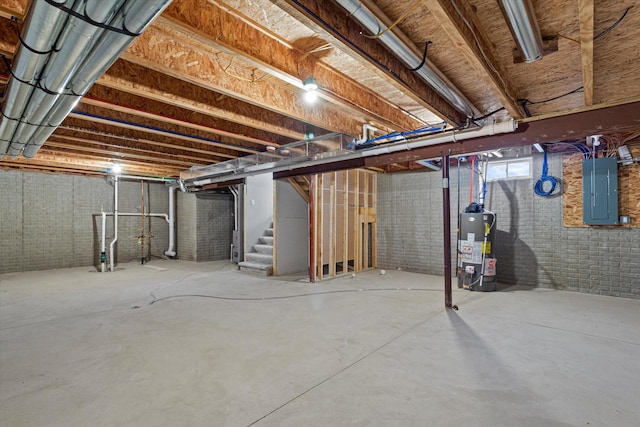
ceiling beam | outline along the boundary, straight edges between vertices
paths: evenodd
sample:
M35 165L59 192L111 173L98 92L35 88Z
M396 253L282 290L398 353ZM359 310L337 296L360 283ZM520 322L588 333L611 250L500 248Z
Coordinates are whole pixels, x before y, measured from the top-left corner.
M73 112L68 115L68 118L81 120L90 122L94 124L102 124L113 127L122 129L126 129L148 134L161 136L170 139L168 140L202 143L217 146L216 144L201 140L202 139L180 135L167 135L167 133L159 130L146 128L126 123L110 120L106 118L88 116L77 112ZM240 156L220 152L216 155L230 159L234 159ZM180 147L176 142L173 146Z
M523 113L515 101L518 97L513 83L507 76L506 71L497 59L485 33L475 14L470 12L467 0L423 0L423 2L442 27L457 48L472 66L479 72L479 76L483 83L487 85L505 108L512 118L523 118Z
M164 103L215 118L235 123L234 127L224 126L228 130L235 133L251 135L253 131L245 128L252 128L279 135L296 140L304 139L305 130L303 123L276 113L255 106L247 103L231 99L226 96L151 69L129 62L119 60L98 80L97 84L144 98Z
M138 145L142 147L148 146L153 147L153 151L157 151L163 153L172 154L177 150L182 153L193 153L202 154L206 156L213 156L211 161L214 162L220 161L214 158L219 156L217 152L210 150L215 147L210 147L210 149L205 149L206 145L200 144L191 144L194 146L189 146L184 144L178 145L174 143L170 143L146 139L130 134L126 136L118 135L108 132L104 130L88 129L80 127L69 126L62 124L56 131L56 135L74 136L81 135L88 135L101 141L107 141L114 144L125 144L129 143Z
M305 78L311 75L317 80L321 89L320 96L365 120L374 120L377 125L382 125L395 130L410 130L424 125L365 86L319 61L305 58L305 53L296 50L274 38L265 36L264 31L239 19L227 9L216 6L213 1L197 0L193 2L173 2L157 21L158 27L172 29L184 33L205 44L241 59L248 64L300 88Z
M524 120L520 122L518 128L515 132L429 146L411 150L386 154L367 158L365 166L378 166L393 163L405 162L440 157L443 153L453 155L460 155L478 152L490 151L502 148L525 146L530 146L535 143L541 143L554 142L571 139L582 139L588 135L601 134L640 129L640 117L637 113L640 109L640 100L624 104L597 108L584 109L580 111L543 118L539 120Z
M13 22L8 19L0 18L0 34L2 35L0 38L0 54L4 55L5 57L10 59L14 56L16 47L19 41L18 38L18 32L19 30L15 22Z
M253 154L264 149L263 146L253 146L256 148L249 148L237 145L238 141L225 137L220 137L211 133L193 129L188 127L176 125L155 119L146 118L138 116L131 116L125 111L117 109L112 109L86 103L81 105L73 112L88 114L87 120L92 120L95 116L116 122L116 126L129 124L134 127L140 128L141 131L165 136L177 140L200 140L205 143L219 148L219 153L224 156L226 155L237 157L244 154L239 153Z
M454 156L480 152L492 151L503 148L525 146L530 146L536 143L555 142L570 139L580 139L593 134L606 134L640 129L640 117L637 113L640 109L640 100L629 103L588 108L575 112L550 117L520 120L516 132L476 138L454 142L448 142L374 156L341 159L337 157L334 161L297 168L293 164L286 170L273 173L275 179L364 167L383 167L391 164L411 162L424 159L438 158L448 154Z
M362 121L354 119L343 113L327 108L327 102L319 102L312 106L305 105L302 100L302 90L267 79L256 81L241 77L237 78L227 74L215 57L216 53L209 47L177 31L162 29L153 24L142 33L122 56L123 59L202 87L219 92L262 108L336 132L352 135L358 135L361 129Z
M0 17L11 19L14 18L20 22L23 20L27 10L27 6L28 0L3 0L0 6Z
M2 162L2 166L12 166L16 167L27 166L32 169L53 167L71 169L81 171L105 172L113 166L113 162L99 157L82 155L76 155L68 153L61 153L49 150L45 147L41 148L33 159L29 159L22 157L10 158L6 157ZM123 173L145 176L175 177L179 176L179 168L163 168L140 164L133 164L129 162L122 161Z
M180 160L190 164L201 163L207 164L218 161L212 155L206 156L207 155L195 156L186 154L181 150L168 150L160 151L153 146L150 146L139 141L115 140L100 140L90 139L74 136L72 132L68 135L57 130L51 138L55 138L59 140L104 148L110 148L114 152L122 151L132 153L138 153L150 157L156 156L162 159L170 158ZM154 149L149 148L154 147Z
M111 149L98 148L97 146L105 146L98 143L88 144L77 139L71 142L66 142L66 138L53 135L47 142L47 147L52 148L59 148L84 152L92 154L100 155L107 158L115 160L119 159L138 160L145 162L154 162L154 164L158 164L175 165L176 167L187 168L197 163L202 164L208 164L208 162L201 160L196 162L181 160L175 157L171 158L167 158L160 155L152 155L138 154L122 147L108 147Z
M581 60L583 83L584 102L585 106L589 106L593 105L593 55L594 33L594 0L579 0L578 4L579 12L580 34Z
M86 96L82 98L81 103L119 110L130 115L169 123L192 129L215 134L244 141L255 147L279 144L280 137L274 134L246 126L240 125L192 111L187 110L168 104L113 89L100 85L94 85Z
M358 61L373 65L373 70L386 81L447 122L459 124L464 123L466 118L428 85L394 56L389 54L388 50L376 41L362 36L362 28L347 15L344 10L332 1L312 0L270 0L306 26L330 39L335 45Z

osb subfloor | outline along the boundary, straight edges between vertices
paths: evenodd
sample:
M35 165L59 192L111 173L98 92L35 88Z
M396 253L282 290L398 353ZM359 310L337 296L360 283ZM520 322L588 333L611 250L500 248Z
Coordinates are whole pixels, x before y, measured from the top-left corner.
M102 274L80 268L0 275L0 426L227 426L636 426L640 425L640 301L556 291L516 288L486 294L453 290L460 311L443 311L442 278L397 271L374 271L313 285L296 279L263 278L242 273L226 262L196 263L177 261L152 261L154 269L126 263L117 272Z

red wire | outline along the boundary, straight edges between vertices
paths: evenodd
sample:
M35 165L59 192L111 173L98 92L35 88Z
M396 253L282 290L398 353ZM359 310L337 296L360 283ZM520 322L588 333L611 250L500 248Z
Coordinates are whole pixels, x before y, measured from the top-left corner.
M471 204L473 201L473 181L475 173L475 156L472 156L472 160L471 171L470 180L469 203Z

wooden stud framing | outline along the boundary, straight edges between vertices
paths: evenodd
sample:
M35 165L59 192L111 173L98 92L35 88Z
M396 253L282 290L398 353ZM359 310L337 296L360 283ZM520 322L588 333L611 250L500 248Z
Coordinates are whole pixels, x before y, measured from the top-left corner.
M593 61L594 27L594 0L579 0L578 5L579 10L580 32L581 61L583 82L584 100L585 107L593 105Z
M310 181L309 188L309 265L309 278L311 283L315 282L317 278L317 256L316 252L318 235L317 234L317 174L313 174L309 176Z

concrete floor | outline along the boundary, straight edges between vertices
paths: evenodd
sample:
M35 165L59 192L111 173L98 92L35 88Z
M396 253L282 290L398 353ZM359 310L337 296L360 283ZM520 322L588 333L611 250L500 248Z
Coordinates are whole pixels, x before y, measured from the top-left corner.
M262 278L239 272L227 262L195 263L176 261L153 261L154 269L127 263L116 273L100 274L80 268L0 275L0 426L14 426L450 426L640 426L640 301L548 290L510 288L496 293L475 293L454 289L454 299L461 311L443 311L442 278L395 271L380 275L375 271L313 285L295 279ZM207 299L204 295L236 299ZM400 287L404 290L373 290Z

